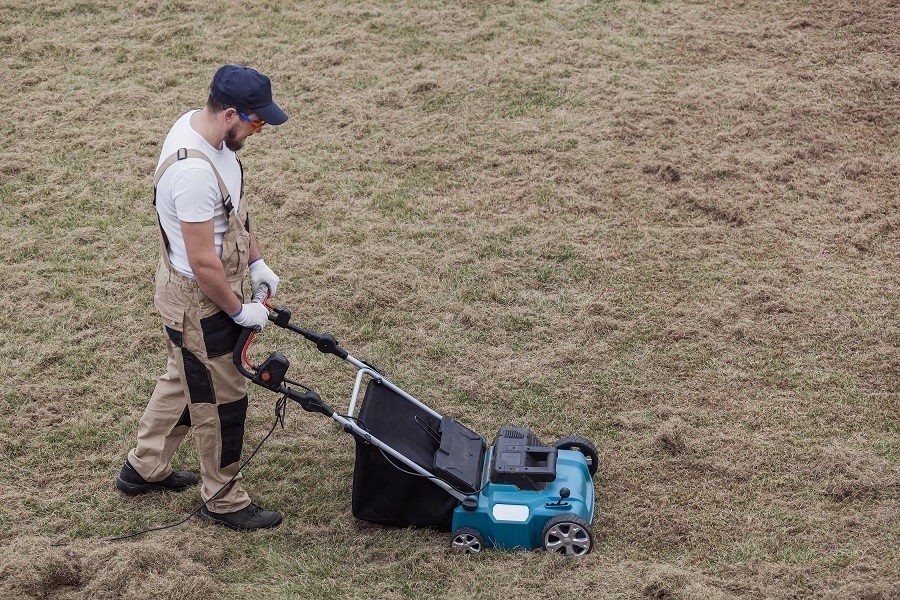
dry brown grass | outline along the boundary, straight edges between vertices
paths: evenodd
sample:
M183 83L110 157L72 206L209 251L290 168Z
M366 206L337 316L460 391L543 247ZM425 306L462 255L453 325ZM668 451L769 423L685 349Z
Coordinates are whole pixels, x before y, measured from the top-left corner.
M1 7L0 70L6 95L0 155L0 243L5 248L0 375L0 598L365 598L560 596L621 598L893 598L900 596L900 327L898 323L900 144L900 5L894 0L773 2L674 0L355 3L43 0ZM163 358L162 339L149 297L157 243L149 196L150 175L163 136L178 114L200 103L211 72L224 61L248 63L269 74L292 121L252 139L244 156L255 221L268 262L285 277L279 294L301 322L332 333L358 356L370 359L421 399L489 436L501 424L530 426L545 440L585 434L600 447L596 551L584 560L565 562L543 553L486 555L472 560L450 554L442 533L382 529L354 521L349 510L352 444L318 417L294 412L247 474L252 496L287 515L279 530L243 537L196 523L112 546L83 542L170 521L192 510L197 494L125 500L111 487ZM349 393L350 372L291 338L273 333L265 341L292 356L295 373L339 405ZM247 443L258 441L271 419L271 396L255 392ZM196 455L187 443L178 461L196 467Z

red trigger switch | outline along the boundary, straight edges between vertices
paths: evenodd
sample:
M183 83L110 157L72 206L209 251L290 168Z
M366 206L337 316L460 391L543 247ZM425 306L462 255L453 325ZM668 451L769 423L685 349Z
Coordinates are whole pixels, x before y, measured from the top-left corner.
M287 358L279 352L274 352L258 367L257 374L252 381L269 389L277 390L285 379L285 375L289 367L289 362Z

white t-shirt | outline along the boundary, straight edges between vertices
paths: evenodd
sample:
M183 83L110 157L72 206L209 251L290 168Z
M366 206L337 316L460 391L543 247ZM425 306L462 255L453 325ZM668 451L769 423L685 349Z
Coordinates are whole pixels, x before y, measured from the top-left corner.
M174 270L194 280L187 257L180 222L203 222L213 219L216 251L221 258L223 237L228 225L222 198L215 175L207 162L198 158L189 158L175 162L167 169L158 183L156 191L156 206L160 221L169 241L169 258ZM198 111L190 111L177 120L165 139L157 166L180 148L197 149L204 153L215 165L231 196L234 211L238 211L241 189L241 169L235 153L226 148L223 143L221 150L214 148L190 124L191 115Z

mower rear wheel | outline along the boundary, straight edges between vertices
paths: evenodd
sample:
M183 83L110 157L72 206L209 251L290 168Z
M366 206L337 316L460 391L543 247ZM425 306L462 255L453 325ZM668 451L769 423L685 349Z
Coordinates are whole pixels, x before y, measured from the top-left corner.
M451 547L455 550L467 554L471 554L480 553L484 548L484 541L482 535L475 529L468 527L463 527L454 531L451 536Z
M572 514L565 514L552 517L545 525L542 536L544 550L560 553L568 557L587 555L592 549L594 539L592 529L589 523L579 516Z
M579 436L569 436L563 438L556 442L555 448L565 450L572 450L581 452L585 457L590 475L593 476L597 472L599 460L599 454L597 448L586 438Z

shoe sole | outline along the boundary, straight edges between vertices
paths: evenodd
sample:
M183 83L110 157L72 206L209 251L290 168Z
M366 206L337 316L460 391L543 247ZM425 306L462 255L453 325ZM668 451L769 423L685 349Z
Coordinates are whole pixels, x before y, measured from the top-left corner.
M160 491L181 492L197 484L190 484L178 487L167 487L159 483L150 482L139 484L131 483L124 481L121 477L117 476L115 481L115 485L117 489L127 495L133 496Z
M243 527L235 525L225 520L214 517L212 513L204 512L202 509L199 513L200 519L214 524L223 526L230 529L238 531L254 531L262 529L271 529L280 525L283 519L281 517L274 523L257 527Z

